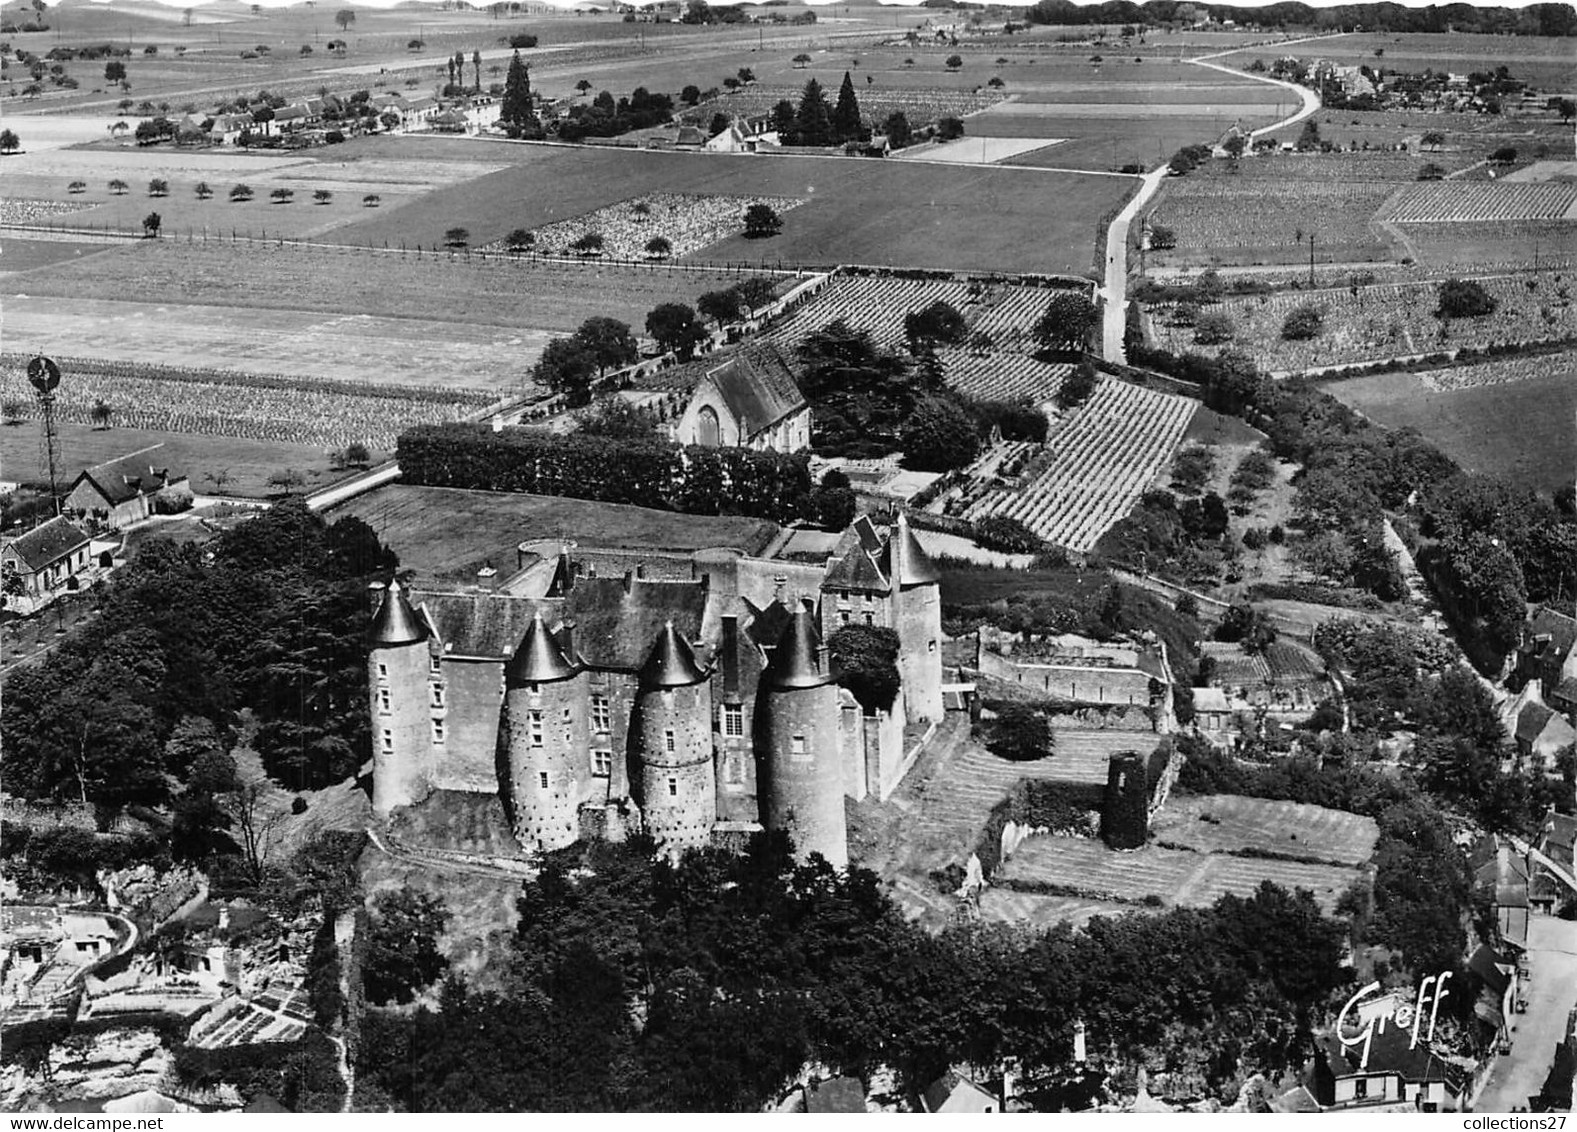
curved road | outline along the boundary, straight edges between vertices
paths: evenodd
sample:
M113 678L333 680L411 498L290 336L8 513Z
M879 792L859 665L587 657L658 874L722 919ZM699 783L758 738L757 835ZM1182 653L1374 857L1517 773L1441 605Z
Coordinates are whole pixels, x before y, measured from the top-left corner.
M1126 295L1128 238L1131 222L1155 195L1167 175L1168 166L1164 164L1144 176L1140 190L1112 222L1108 231L1105 283L1096 292L1103 306L1102 357L1109 361L1122 363L1126 360L1124 341L1127 307ZM1301 108L1284 119L1251 132L1251 139L1294 124L1316 112L1321 104L1316 92L1286 81L1242 71L1208 61L1216 56L1201 56L1187 61L1237 77L1247 78L1290 90L1301 98ZM1229 54L1243 49L1235 48L1231 51L1216 54Z

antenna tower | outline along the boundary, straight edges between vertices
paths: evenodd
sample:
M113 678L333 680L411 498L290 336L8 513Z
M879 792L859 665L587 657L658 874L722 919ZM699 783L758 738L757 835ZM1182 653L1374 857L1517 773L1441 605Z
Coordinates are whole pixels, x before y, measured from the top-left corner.
M28 378L35 391L40 408L43 425L42 441L47 461L52 504L56 516L60 516L61 506L57 478L58 436L55 418L55 391L61 379L59 367L53 359L40 355L30 360L27 367Z

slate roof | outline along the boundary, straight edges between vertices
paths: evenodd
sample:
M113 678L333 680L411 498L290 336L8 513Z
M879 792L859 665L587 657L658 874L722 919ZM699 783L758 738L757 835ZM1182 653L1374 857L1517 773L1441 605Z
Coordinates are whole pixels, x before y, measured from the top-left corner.
M766 345L737 350L721 365L709 371L705 378L715 387L747 438L755 436L805 406L806 402L783 355L774 346Z
M700 582L623 578L578 578L567 603L566 616L576 620L575 649L585 663L594 668L631 671L639 670L652 645L669 620L689 641L700 637L708 587Z
M880 593L890 593L890 584L886 576L860 542L854 542L842 556L834 560L826 573L823 585L825 589Z
M573 657L567 658L558 641L544 624L540 610L534 616L520 644L505 667L505 677L508 687L555 682L573 677L577 672Z
M1409 1049L1412 1039L1410 1029L1387 1023L1383 1029L1377 1026L1369 1047L1368 1066L1360 1071L1363 1046L1343 1047L1335 1034L1321 1035L1316 1041L1319 1052L1335 1076L1342 1077L1364 1074L1397 1073L1405 1082L1416 1083L1442 1081L1455 1091L1460 1091L1464 1083L1465 1071L1440 1057L1421 1037L1415 1047Z
M781 601L775 600L763 607L757 607L747 598L741 598L742 602L751 615L746 631L754 642L763 649L769 649L775 645L785 630L791 617L791 613Z
M899 512L895 526L889 535L887 550L889 559L887 573L895 578L900 587L938 583L940 579L940 571L916 539L903 513Z
M418 613L413 609L396 579L391 581L383 596L369 631L369 644L373 647L384 647L404 645L426 640L428 636L427 627Z
M924 1106L928 1112L938 1112L960 1089L965 1089L985 1097L990 1097L990 1094L972 1081L953 1070L949 1070L932 1083L922 1094Z
M9 545L30 571L37 573L91 542L90 537L63 517L55 517L11 541Z
M1577 676L1564 678L1554 689L1549 691L1547 698L1551 700L1558 700L1568 704L1577 704Z
M1546 728L1552 721L1565 722L1552 710L1541 703L1531 702L1526 704L1518 715L1515 736L1517 742L1531 745L1539 740ZM1569 724L1565 729L1570 730Z
M1481 944L1474 952L1467 965L1469 972L1477 976L1496 997L1502 996L1510 983L1510 976L1501 968L1511 966L1511 962L1486 945Z
M432 625L446 652L462 656L500 659L511 654L523 638L536 610L535 602L506 595L477 592L473 593L419 593L415 595L417 603Z
M101 494L114 506L142 495L152 494L167 485L185 479L183 475L170 473L170 469L154 467L153 461L159 458L158 449L163 448L161 443L90 468L81 473L73 485L73 489L84 480L92 482Z
M1542 635L1547 635L1551 638L1549 646L1556 656L1565 657L1577 642L1577 619L1546 607L1540 607L1530 619L1526 627L1526 634L1529 639Z
M803 604L792 615L783 633L778 640L761 678L763 685L775 691L791 691L819 687L832 682L833 674L823 670L820 651L821 640L815 624L815 616L808 604Z
M643 688L662 689L694 685L705 679L708 674L697 662L690 645L669 620L660 632L638 675Z

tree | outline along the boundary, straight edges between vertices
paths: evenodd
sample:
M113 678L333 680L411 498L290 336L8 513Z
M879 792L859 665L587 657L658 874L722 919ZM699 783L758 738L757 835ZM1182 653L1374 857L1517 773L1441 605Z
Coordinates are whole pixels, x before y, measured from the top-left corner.
M735 320L740 316L742 304L741 297L737 289L730 289L706 292L698 297L697 306L699 314L716 322L720 331L724 329L726 324Z
M473 50L472 60L474 79L474 88L479 94L482 88L481 79L481 73L482 59L478 50Z
M792 141L784 144L824 147L835 143L835 134L831 114L822 87L816 79L812 78L806 84L795 117Z
M229 198L231 202L246 202L251 200L254 194L252 189L248 186L244 184L238 184L229 191Z
M273 202L277 204L288 204L293 203L295 193L292 189L285 187L278 187L271 191L270 196Z
M26 418L28 408L27 403L16 397L9 397L0 402L0 418L6 426L16 425Z
M123 61L112 59L106 63L104 70L104 77L106 81L114 83L126 83L128 78L126 65Z
M1223 148L1234 162L1241 158L1248 142L1244 135L1234 132L1228 136L1222 144Z
M593 84L589 80L582 78L575 83L575 88L579 94L583 97L593 88ZM696 89L695 101L699 101L700 93L698 88L687 87L686 90L692 89ZM690 101L687 97L685 101Z
M775 104L772 111L772 130L777 134L780 144L785 145L796 144L797 119L795 106L791 101L784 99Z
M1515 163L1519 152L1514 146L1502 146L1494 150L1489 160L1496 164L1505 165Z
M1216 345L1231 341L1235 330L1233 321L1225 311L1213 310L1201 314L1196 322L1194 341L1199 344Z
M128 183L121 179L117 178L108 181L108 188L113 195L123 195L129 190Z
M1311 118L1306 120L1295 146L1298 151L1305 152L1321 148L1321 138L1318 126L1314 120Z
M1323 330L1323 313L1320 308L1311 304L1303 304L1290 311L1282 323L1281 334L1283 339L1291 341L1307 340L1317 337Z
M506 250L512 255L517 255L525 253L533 248L536 240L534 233L524 228L517 228L509 233L505 239Z
M399 114L393 111L386 111L379 115L377 121L383 128L385 132L391 132L400 125L402 120ZM374 195L364 198L364 203L370 200L375 202L378 198Z
M142 222L145 238L157 238L162 225L162 219L159 213L155 211L145 216Z
M364 207L375 208L379 206L381 202L381 195L374 193L368 193L362 199L362 203Z
M608 396L601 399L577 416L576 432L581 435L601 437L622 441L652 440L654 436L654 417L649 413L636 408L632 403L618 396Z
M1157 224L1149 224L1147 228L1149 240L1149 247L1154 250L1168 250L1176 247L1177 242L1175 230L1168 226Z
M900 435L906 466L919 470L944 472L965 466L974 459L979 449L979 439L972 416L952 397L932 396L920 401L903 426Z
M532 371L532 380L538 384L562 395L570 406L577 406L589 403L591 382L597 367L597 359L585 345L574 336L550 341Z
M1443 167L1435 163L1426 163L1419 171L1417 177L1418 181L1439 181L1444 179L1446 171Z
M900 688L900 678L897 666L899 643L896 631L885 626L863 625L851 623L842 626L827 639L828 649L838 675L838 683L849 690L867 711L889 710Z
M605 244L605 239L601 233L593 231L585 233L570 244L570 249L582 256L588 257L600 254Z
M644 250L647 255L656 259L665 259L672 253L672 242L665 237L657 236L647 241Z
M90 418L97 429L108 429L112 422L114 414L114 408L107 402L101 398L96 400L90 411Z
M744 216L744 236L748 239L768 238L777 234L782 229L782 220L776 210L764 203L755 203L746 208Z
M796 69L802 69L807 66L813 60L809 54L801 53L794 56L791 61Z
M955 71L961 68L963 64L963 60L960 55L954 54L948 57L945 61L945 67L950 71Z
M838 143L863 140L866 135L862 123L856 94L850 73L846 71L841 84L836 104L832 114L832 126L834 142Z
M463 249L468 247L470 239L470 234L468 230L462 227L453 227L445 231L444 242L446 247Z
M692 356L696 346L707 340L707 332L691 307L681 303L664 303L655 308L648 314L645 325L648 334L657 344L660 350L675 352L682 359L687 360Z
M637 343L629 325L613 318L602 316L595 316L584 321L576 332L575 340L591 355L597 367L600 378L608 368L633 364L639 357Z
M1097 311L1094 302L1080 291L1058 290L1049 300L1045 311L1031 329L1032 336L1047 350L1060 351L1079 351L1086 347L1089 335L1096 323Z
M1094 391L1099 382L1099 374L1087 360L1083 360L1059 385L1056 396L1059 407L1066 409L1078 407L1084 403Z
M316 189L313 194L314 202L319 205L327 205L332 202L333 194L332 190L324 189Z
M534 103L530 83L529 71L517 50L513 53L506 76L504 93L500 107L500 122L522 128L535 120Z
M963 120L956 116L949 115L939 119L937 123L937 136L939 140L944 141L955 140L964 136L965 130Z
M439 949L439 939L447 928L450 918L444 899L408 889L379 893L373 904L369 939L362 969L365 988L369 1000L377 1005L410 1003L417 992L433 984L448 967L448 961Z
M356 22L356 14L353 9L346 8L337 11L334 17L335 22L342 31L348 31L348 28Z
M1421 146L1435 152L1446 143L1446 135L1440 131L1426 131L1421 138Z
M912 142L912 130L906 115L901 109L889 114L883 125L883 132L887 138L890 147L894 149L907 148Z
M1032 705L1014 701L1004 701L994 704L994 718L986 720L983 728L985 745L994 754L1012 761L1028 761L1042 758L1053 753L1054 738L1050 722L1045 714Z
M0 130L0 154L13 154L20 148L21 142L19 136L11 129Z
M167 196L169 191L168 181L162 178L154 178L149 181L147 189L148 195L152 197L160 197Z
M1487 316L1497 310L1498 302L1479 282L1472 280L1448 279L1440 284L1438 291L1438 304L1435 314L1438 319L1452 319Z
M904 317L905 336L914 351L931 348L938 344L956 344L962 341L968 329L963 315L950 304L942 300L935 300L920 311L906 313Z
M213 196L213 190L209 184L205 181L201 181L195 187L194 192L199 200L205 201Z

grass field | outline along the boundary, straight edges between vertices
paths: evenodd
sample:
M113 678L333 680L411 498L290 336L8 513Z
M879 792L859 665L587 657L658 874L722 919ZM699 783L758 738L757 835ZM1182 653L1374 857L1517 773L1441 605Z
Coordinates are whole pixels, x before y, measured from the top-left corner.
M90 256L111 246L107 244L7 238L0 250L0 273L24 272L37 268L50 268Z
M306 445L122 428L98 429L83 425L59 424L58 480L64 489L85 468L162 443L159 464L188 475L195 493L215 493L219 489L212 477L220 473L229 473L222 494L241 497L262 497L278 490L267 485L270 474L293 468L305 477L304 489L310 491L345 478L348 472L330 469L324 449ZM0 464L5 480L47 483L48 473L38 424L28 422L0 427Z
M517 545L523 540L571 538L586 546L682 551L713 547L737 547L748 553L760 553L778 530L771 522L737 517L685 515L624 505L563 498L397 485L383 487L331 510L330 518L351 514L366 520L399 555L403 566L416 570L423 580L456 579L474 581L476 570L489 561L504 574L514 570Z
M1373 819L1317 806L1228 795L1204 796L1173 796L1151 828L1157 840L1205 853L1256 850L1303 856L1356 867L1370 859L1379 832Z
M1448 390L1431 390L1419 374L1389 373L1329 383L1321 388L1387 428L1415 428L1468 470L1492 474L1548 492L1571 482L1577 455L1577 381L1572 380L1571 355L1551 355L1547 374L1512 382Z
M398 209L383 209L328 236L336 242L365 245L441 242L448 227L466 227L476 245L499 239L516 227L535 228L600 208L637 195L662 192L800 198L806 202L785 216L781 234L761 241L736 236L698 252L692 259L791 265L845 263L1004 271L1081 273L1089 268L1098 219L1119 205L1132 186L1125 180L1050 173L1035 175L1000 169L916 164L841 157L771 157L707 155L529 145L537 159L431 193Z

